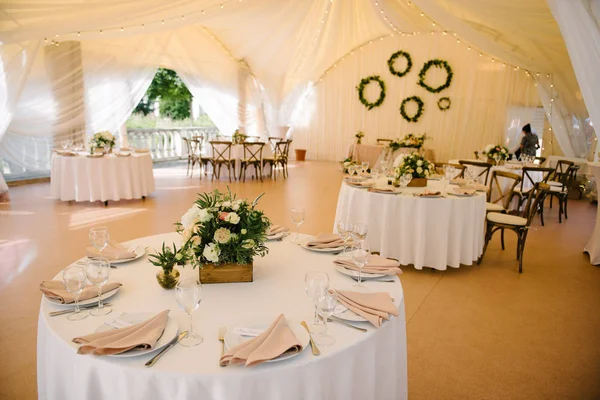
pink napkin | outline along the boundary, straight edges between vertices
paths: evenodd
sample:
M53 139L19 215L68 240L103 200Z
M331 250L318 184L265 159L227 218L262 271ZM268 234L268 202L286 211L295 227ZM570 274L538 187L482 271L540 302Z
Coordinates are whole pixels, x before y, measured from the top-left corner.
M221 357L220 362L221 366L226 366L230 364L243 364L246 366L256 365L275 358L279 357L284 354L291 354L301 352L303 348L301 344L289 326L287 321L282 313L272 324L268 329L258 336L230 349Z
M425 197L433 197L440 196L441 194L441 192L437 191L433 191L425 189L425 191L418 196Z
M378 255L372 255L369 260L368 264L363 267L362 271L366 273L371 273L389 275L395 275L403 273L399 266L399 262L397 261L385 258ZM334 261L335 264L344 268L355 271L358 271L359 269L353 261L344 259Z
M281 225L271 225L269 230L266 234L266 236L272 236L278 234L282 232L288 232L289 230L290 229Z
M476 190L472 188L462 187L457 187L453 189L453 193L460 195L468 195L470 196L475 195L476 191Z
M158 340L162 335L167 323L168 319L169 310L165 310L157 315L143 322L128 327L93 333L89 335L81 337L77 337L72 340L75 343L83 345L78 348L78 354L109 355L122 353L134 349L144 350L153 348Z
M481 183L475 182L472 184L463 186L463 189L472 189L478 191L484 191L486 192L490 189L485 185Z
M323 233L318 235L315 239L308 242L306 244L307 247L314 248L322 249L329 248L335 248L339 247L344 246L344 242L340 235L331 233Z
M86 253L87 257L99 257L99 256L107 258L110 261L122 260L135 258L136 254L128 250L122 245L115 241L110 240L108 244L101 253L94 247L86 247Z
M338 302L346 306L349 310L366 319L378 329L384 320L389 320L389 315L399 316L398 310L394 304L388 292L363 293L348 291L336 290Z
M63 304L67 304L74 303L75 299L75 295L67 291L63 282L56 280L52 280L50 281L42 281L39 288L42 293L48 298L52 300L57 301ZM79 299L81 301L91 299L98 296L98 289L92 285L86 285L80 294ZM102 286L102 294L113 290L123 285L117 282L108 282Z

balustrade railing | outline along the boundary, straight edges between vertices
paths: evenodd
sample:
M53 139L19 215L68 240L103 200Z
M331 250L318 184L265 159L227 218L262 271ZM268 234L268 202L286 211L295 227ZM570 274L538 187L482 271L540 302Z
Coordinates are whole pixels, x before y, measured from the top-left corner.
M216 140L219 136L219 130L215 127L192 127L188 128L150 129L127 129L127 135L130 147L139 148L148 148L154 161L167 161L187 158L187 149L182 139L185 138L191 138L195 136L203 136L205 141Z

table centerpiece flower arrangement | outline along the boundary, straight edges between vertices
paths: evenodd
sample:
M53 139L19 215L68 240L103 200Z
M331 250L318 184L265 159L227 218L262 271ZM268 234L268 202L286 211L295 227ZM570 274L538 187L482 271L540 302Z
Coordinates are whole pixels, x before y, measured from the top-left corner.
M435 170L435 165L427 160L422 156L416 153L410 154L402 154L397 157L394 162L394 186L398 185L400 178L404 175L410 175L411 179L407 186L416 187L424 187L428 184L426 178L433 174Z
M389 143L389 147L393 152L401 148L413 148L420 151L423 147L425 142L429 137L425 134L421 135L417 135L410 133L403 138L399 140L395 140Z
M90 152L93 153L95 148L99 148L103 149L108 153L110 153L115 144L115 137L108 131L103 131L95 133L89 140L90 148Z
M502 145L497 145L489 144L483 149L482 154L486 155L489 163L496 164L500 164L500 160L503 162L509 158L509 149Z
M179 250L174 243L172 248L163 243L161 251L156 252L156 254L149 254L148 259L150 263L156 266L161 267L161 271L156 274L156 278L160 286L166 289L171 289L175 287L179 280L180 272L174 268L177 265L184 266L189 259L189 255L182 246Z
M213 192L200 194L194 205L181 217L181 222L176 224L177 230L182 236L184 249L190 257L193 267L200 266L200 278L203 283L236 282L249 282L253 280L252 271L253 259L257 256L265 256L269 249L265 246L266 234L271 224L265 213L255 208L261 196L257 197L251 204L246 200L237 199L231 192L223 193L216 190Z
M357 131L359 132L355 134L355 138L357 139L356 144L359 144L359 146L362 142L362 138L366 135L361 131Z
M348 157L340 162L341 167L344 174L348 174L349 172L349 168L351 167L361 165L356 161L355 161L350 157Z
M234 144L238 144L242 143L246 140L247 136L246 134L241 133L239 129L236 129L233 134L232 137L232 141Z

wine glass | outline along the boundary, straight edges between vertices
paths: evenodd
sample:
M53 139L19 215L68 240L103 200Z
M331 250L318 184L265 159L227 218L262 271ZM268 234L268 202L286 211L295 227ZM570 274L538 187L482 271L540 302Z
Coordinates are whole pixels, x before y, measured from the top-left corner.
M317 344L323 346L332 346L335 342L335 338L328 333L328 327L327 323L328 319L334 312L335 308L337 304L337 297L335 293L330 292L326 292L324 296L319 299L317 304L318 312L322 318L324 327L323 332L318 334L314 335L314 339Z
M187 347L193 347L198 345L203 342L203 337L193 332L193 321L192 317L193 313L198 307L202 298L202 286L200 282L197 278L187 278L182 280L176 285L176 289L175 293L178 304L190 317L190 329L187 336L180 340L180 344Z
M347 169L350 177L353 177L356 171L356 165L349 165Z
M366 239L368 230L367 224L363 224L359 223L358 224L354 224L352 227L352 236L357 239L355 240L361 241L365 239Z
M353 286L360 288L365 288L362 282L362 270L365 265L369 262L371 255L371 251L370 246L367 240L363 240L355 244L355 248L352 253L352 258L355 264L359 270L358 277L358 282Z
M297 229L296 233L296 237L294 243L299 244L300 242L300 225L304 222L305 216L305 210L302 208L292 208L291 211L291 218L292 222L296 225Z
M399 181L401 187L406 188L412 179L412 174L408 173L404 173L406 174L401 175Z
M88 316L88 311L81 311L79 304L79 297L85 285L86 279L86 271L82 267L76 266L72 266L64 269L62 276L62 280L67 291L75 295L75 312L69 314L67 318L68 320L75 321L83 319Z
M305 276L305 290L308 297L313 303L315 311L313 321L309 327L311 332L316 332L320 330L321 326L319 322L318 309L318 302L327 292L329 288L329 277L327 273L318 271L308 271Z
M340 258L347 252L349 247L348 244L348 240L351 239L353 226L351 222L347 221L339 220L337 223L337 230L344 242L344 248L341 253L339 257Z
M68 142L67 140L63 140L62 142L61 140L61 145L64 151L65 150L68 148Z
M363 161L361 164L361 170L363 174L366 173L369 168L369 162L367 161Z
M101 254L108 244L110 235L109 234L108 228L104 226L96 227L90 229L89 234L89 239L91 243L99 252Z
M98 288L98 304L97 308L91 311L90 314L96 316L101 316L106 315L113 311L111 307L104 307L103 301L101 297L102 293L102 286L108 281L110 273L110 264L107 258L100 257L96 257L88 260L86 266L87 280Z

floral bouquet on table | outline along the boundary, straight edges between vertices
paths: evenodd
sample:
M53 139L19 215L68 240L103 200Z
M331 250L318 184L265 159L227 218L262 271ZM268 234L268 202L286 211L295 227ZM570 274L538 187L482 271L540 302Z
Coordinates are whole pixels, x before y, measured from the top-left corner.
M185 250L192 259L193 266L203 266L207 264L250 264L255 256L265 256L269 249L265 246L266 234L271 224L269 220L262 211L255 209L256 204L262 195L255 199L253 203L249 203L245 200L236 199L230 192L226 194L215 190L214 192L200 194L194 205L182 217L177 230L182 236Z
M91 137L89 141L91 151L92 153L94 148L105 148L108 146L109 150L113 148L115 144L115 139L113 135L108 131L102 131L96 133Z
M362 131L358 131L360 132L356 133L355 137L357 140L356 144L361 144L362 142L362 138L365 136L363 132Z
M342 169L343 173L347 173L351 172L348 170L352 168L350 167L355 167L360 165L359 163L355 161L350 157L348 157L340 162Z
M488 159L492 159L497 162L500 160L507 160L509 157L509 151L507 147L501 145L497 145L489 144L483 149L482 153L487 156Z
M408 175L413 179L426 178L433 174L435 170L435 165L416 153L410 154L402 154L397 157L394 162L394 178L395 182L399 182L402 177ZM424 186L426 185L426 180Z
M426 134L420 135L415 135L409 132L404 138L390 142L389 146L394 152L400 148L413 148L419 150L423 147L424 143L428 138Z
M239 129L236 129L233 134L232 137L232 142L238 144L244 142L247 137L248 136L242 133L241 133Z

